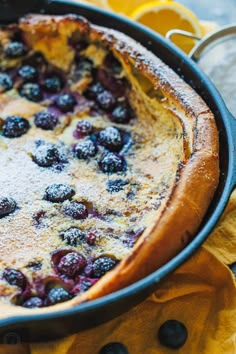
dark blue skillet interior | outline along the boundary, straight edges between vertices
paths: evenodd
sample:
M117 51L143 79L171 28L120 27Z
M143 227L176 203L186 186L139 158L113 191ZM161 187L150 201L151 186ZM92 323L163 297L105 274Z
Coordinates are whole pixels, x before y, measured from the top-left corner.
M4 18L4 22L15 21L21 15L31 12L38 12L40 7L45 13L54 14L60 14L75 13L83 16L93 23L115 29L125 33L137 40L159 57L183 78L186 82L192 86L205 101L214 113L219 131L220 143L220 163L221 173L219 186L206 216L194 240L180 253L164 266L144 279L122 290L92 302L80 305L68 310L51 314L16 316L0 321L0 343L5 341L7 333L12 332L19 341L44 341L59 338L92 327L109 320L123 313L143 300L158 287L160 280L179 266L202 244L212 230L224 210L231 192L236 182L236 161L235 157L236 141L236 121L228 112L221 97L213 85L194 63L177 48L152 31L125 18L97 9L70 1L52 1L47 5L42 1L22 1L15 12L7 13L8 17ZM2 10L4 0L0 0L0 10Z

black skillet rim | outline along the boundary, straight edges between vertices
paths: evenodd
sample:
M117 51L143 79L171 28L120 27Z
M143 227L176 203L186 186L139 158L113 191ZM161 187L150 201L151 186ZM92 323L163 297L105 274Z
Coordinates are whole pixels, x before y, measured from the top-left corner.
M118 300L123 300L140 292L152 287L156 284L168 274L174 270L190 257L200 246L206 239L221 215L226 205L235 183L235 176L236 166L234 166L234 145L233 138L236 134L236 125L232 134L233 119L226 107L220 95L214 86L204 73L200 70L194 62L190 59L179 49L153 31L122 16L114 14L104 10L93 7L89 5L79 4L72 1L66 1L56 0L51 3L59 3L65 6L70 5L82 10L96 12L100 15L113 19L117 22L135 30L142 31L151 41L155 42L166 50L173 54L174 58L179 60L193 73L201 80L203 87L207 89L207 92L213 100L213 102L218 109L218 113L223 123L227 139L228 156L228 169L224 184L224 189L221 195L220 199L209 219L189 245L176 256L159 269L143 279L123 289L111 294L90 302L81 304L66 310L59 310L55 312L43 314L32 314L12 316L6 319L0 320L0 329L6 326L27 324L27 322L34 322L65 317L85 312L89 310L93 311L98 307L111 303ZM52 13L49 7L44 13ZM184 79L188 82L191 80Z

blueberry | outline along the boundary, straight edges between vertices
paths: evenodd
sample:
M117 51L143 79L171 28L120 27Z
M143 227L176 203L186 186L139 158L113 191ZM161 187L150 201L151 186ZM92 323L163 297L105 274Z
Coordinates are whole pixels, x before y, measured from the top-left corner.
M57 106L63 113L72 112L76 104L76 101L73 95L69 94L64 94L62 95L61 95L57 98L56 103Z
M100 92L101 94L104 90L104 87L98 82L96 83L94 83L88 87L84 94L86 97L90 99L94 99L94 101Z
M85 292L86 291L90 288L91 288L92 285L94 285L93 281L95 280L93 279L85 279L87 278L83 279L80 283L80 285L81 291Z
M111 270L116 266L117 262L117 261L110 257L105 256L97 259L93 264L93 275L95 278L99 278L106 274L107 272Z
M106 129L102 130L99 134L99 140L100 144L112 151L118 151L121 149L123 144L121 135L118 129L113 127L107 127Z
M118 179L116 180L109 180L107 183L107 191L111 193L118 192L124 189L122 188L129 183L127 182L129 181L120 180L122 179Z
M80 57L77 57L76 63L77 65L76 70L82 72L80 73L88 72L90 73L92 71L93 67L93 63L90 59L83 56L78 56Z
M8 74L4 73L0 73L0 93L6 92L7 91L13 88L13 82L11 78Z
M88 212L86 207L84 204L74 201L75 202L71 202L65 206L64 211L65 215L66 215L74 219L78 220L82 219L86 219L88 216Z
M111 111L114 107L116 102L115 98L111 92L106 90L104 90L96 96L96 101L100 108L104 109L106 111Z
M117 154L111 152L104 155L99 162L99 166L101 170L105 173L114 173L118 172L125 171L126 167L126 163L123 157Z
M86 140L79 143L75 146L75 152L76 156L80 159L84 159L85 160L95 156L97 152L97 148L94 143L90 140Z
M35 153L33 156L33 161L38 165L42 167L50 167L54 164L60 162L60 153L58 149L54 146L51 144L44 144L46 145L42 145L37 148Z
M36 114L34 120L36 126L44 130L53 130L58 123L58 118L54 113L47 111L43 111Z
M39 308L43 307L44 303L42 299L38 297L32 297L28 299L22 304L23 307L28 308Z
M5 48L5 53L8 58L17 58L21 57L26 54L26 49L23 43L22 42L12 41L14 42L10 42Z
M91 123L87 120L81 120L77 123L76 127L76 131L81 134L84 135L89 135L87 134L91 133L92 129L93 128Z
M63 87L63 83L61 78L59 76L53 75L54 76L47 77L44 81L43 86L46 91L50 93L57 93L61 91Z
M0 218L4 217L14 212L16 208L16 203L14 199L7 197L0 197Z
M105 68L109 71L111 71L111 73L115 75L119 75L120 74L122 70L122 66L118 59L114 56L114 54L110 52L110 54L109 52L105 58L103 63Z
M111 119L116 123L121 124L125 124L129 123L129 122L133 117L133 113L131 109L131 108L126 105L119 105L112 111L111 115Z
M78 37L78 33L76 32L75 31L69 39L69 45L73 47L76 51L77 52L79 52L87 48L88 47L88 43L84 40L83 39L82 41L80 37Z
M29 268L33 271L37 271L41 269L42 267L42 263L38 261L33 261L35 262L30 262L27 266L27 268Z
M57 266L58 271L62 274L67 276L71 278L75 277L86 265L86 261L84 257L80 254L76 252L67 253L67 254L61 258Z
M19 137L23 135L29 130L30 126L28 120L25 119L19 116L9 116L11 117L7 117L4 125L3 126L3 135L6 137L10 138L14 138Z
M29 81L35 81L37 79L38 75L38 73L36 69L32 66L28 65L23 65L18 71L19 76L26 82Z
M158 334L158 338L161 344L166 347L173 349L178 349L182 347L185 343L188 335L187 330L183 323L180 322L176 320L169 320L164 323L163 323L159 329Z
M64 302L69 300L72 298L68 291L62 288L54 288L50 290L47 296L47 304L50 305L55 305L55 304Z
M88 78L90 79L93 75L93 71L96 70L93 66L93 62L88 58L86 58L80 55L80 53L76 53L75 60L75 65L73 66L73 70L71 74L71 80L72 78L73 82L77 82L83 79L84 78Z
M93 232L89 232L86 238L86 241L88 245L93 246L94 246L97 238L95 233Z
M81 231L79 228L73 227L65 231L60 232L60 234L59 234L62 239L62 240L66 241L68 245L73 246L78 246L79 242L85 239L86 235L85 232Z
M64 184L53 184L46 189L44 197L45 200L55 203L61 203L65 201L66 200L70 199L75 195L75 191L69 186Z
M100 83L116 97L121 97L125 96L128 84L126 79L122 79L116 78L112 75L111 74L110 70L106 70L102 68L99 68L97 72L97 78Z
M31 101L35 102L39 102L43 99L43 95L41 89L39 85L35 83L27 83L23 85L20 90L20 95L26 98Z
M43 70L48 64L42 53L38 52L32 52L25 58L24 59L24 63L25 65L29 65L37 68L41 70L40 71L41 73Z
M14 269L8 269L10 268L6 269L5 270L3 274L3 278L11 285L17 286L21 288L25 288L26 284L26 279L22 272L19 271Z
M102 347L102 348L99 352L99 354L129 354L128 350L127 349L122 343L115 342L113 343L109 343Z

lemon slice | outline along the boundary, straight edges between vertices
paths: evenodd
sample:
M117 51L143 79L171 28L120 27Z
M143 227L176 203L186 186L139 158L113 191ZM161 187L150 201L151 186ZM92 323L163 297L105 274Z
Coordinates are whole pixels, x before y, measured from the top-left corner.
M113 12L125 14L129 16L136 8L148 2L145 0L129 0L125 1L115 0L77 0L80 2L84 3L88 3L113 11ZM155 1L158 3L163 0L157 0ZM174 1L172 0L165 0L163 1Z
M146 4L148 2L145 0L123 0L125 1L117 0L103 0L105 7L115 12L125 14L129 16L135 9L142 5ZM159 3L160 0L155 1L158 3ZM171 1L173 0L169 0L167 1Z
M201 26L199 21L195 14L188 9L182 5L178 3L173 1L164 0L162 1L155 1L144 4L140 6L132 13L130 17L135 20L156 31L162 35L165 36L168 31L174 29L179 29L193 33L196 37L201 37ZM187 53L189 53L195 44L197 42L193 39L189 38L178 35L175 35L170 39L178 46Z

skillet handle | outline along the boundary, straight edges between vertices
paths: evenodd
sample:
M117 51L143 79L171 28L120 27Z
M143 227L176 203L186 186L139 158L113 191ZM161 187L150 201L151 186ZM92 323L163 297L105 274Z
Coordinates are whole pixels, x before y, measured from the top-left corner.
M202 38L195 35L191 32L186 31L178 29L173 29L171 30L170 30L166 33L165 38L171 41L172 41L172 37L175 36L181 36L193 39L199 41L202 39Z

